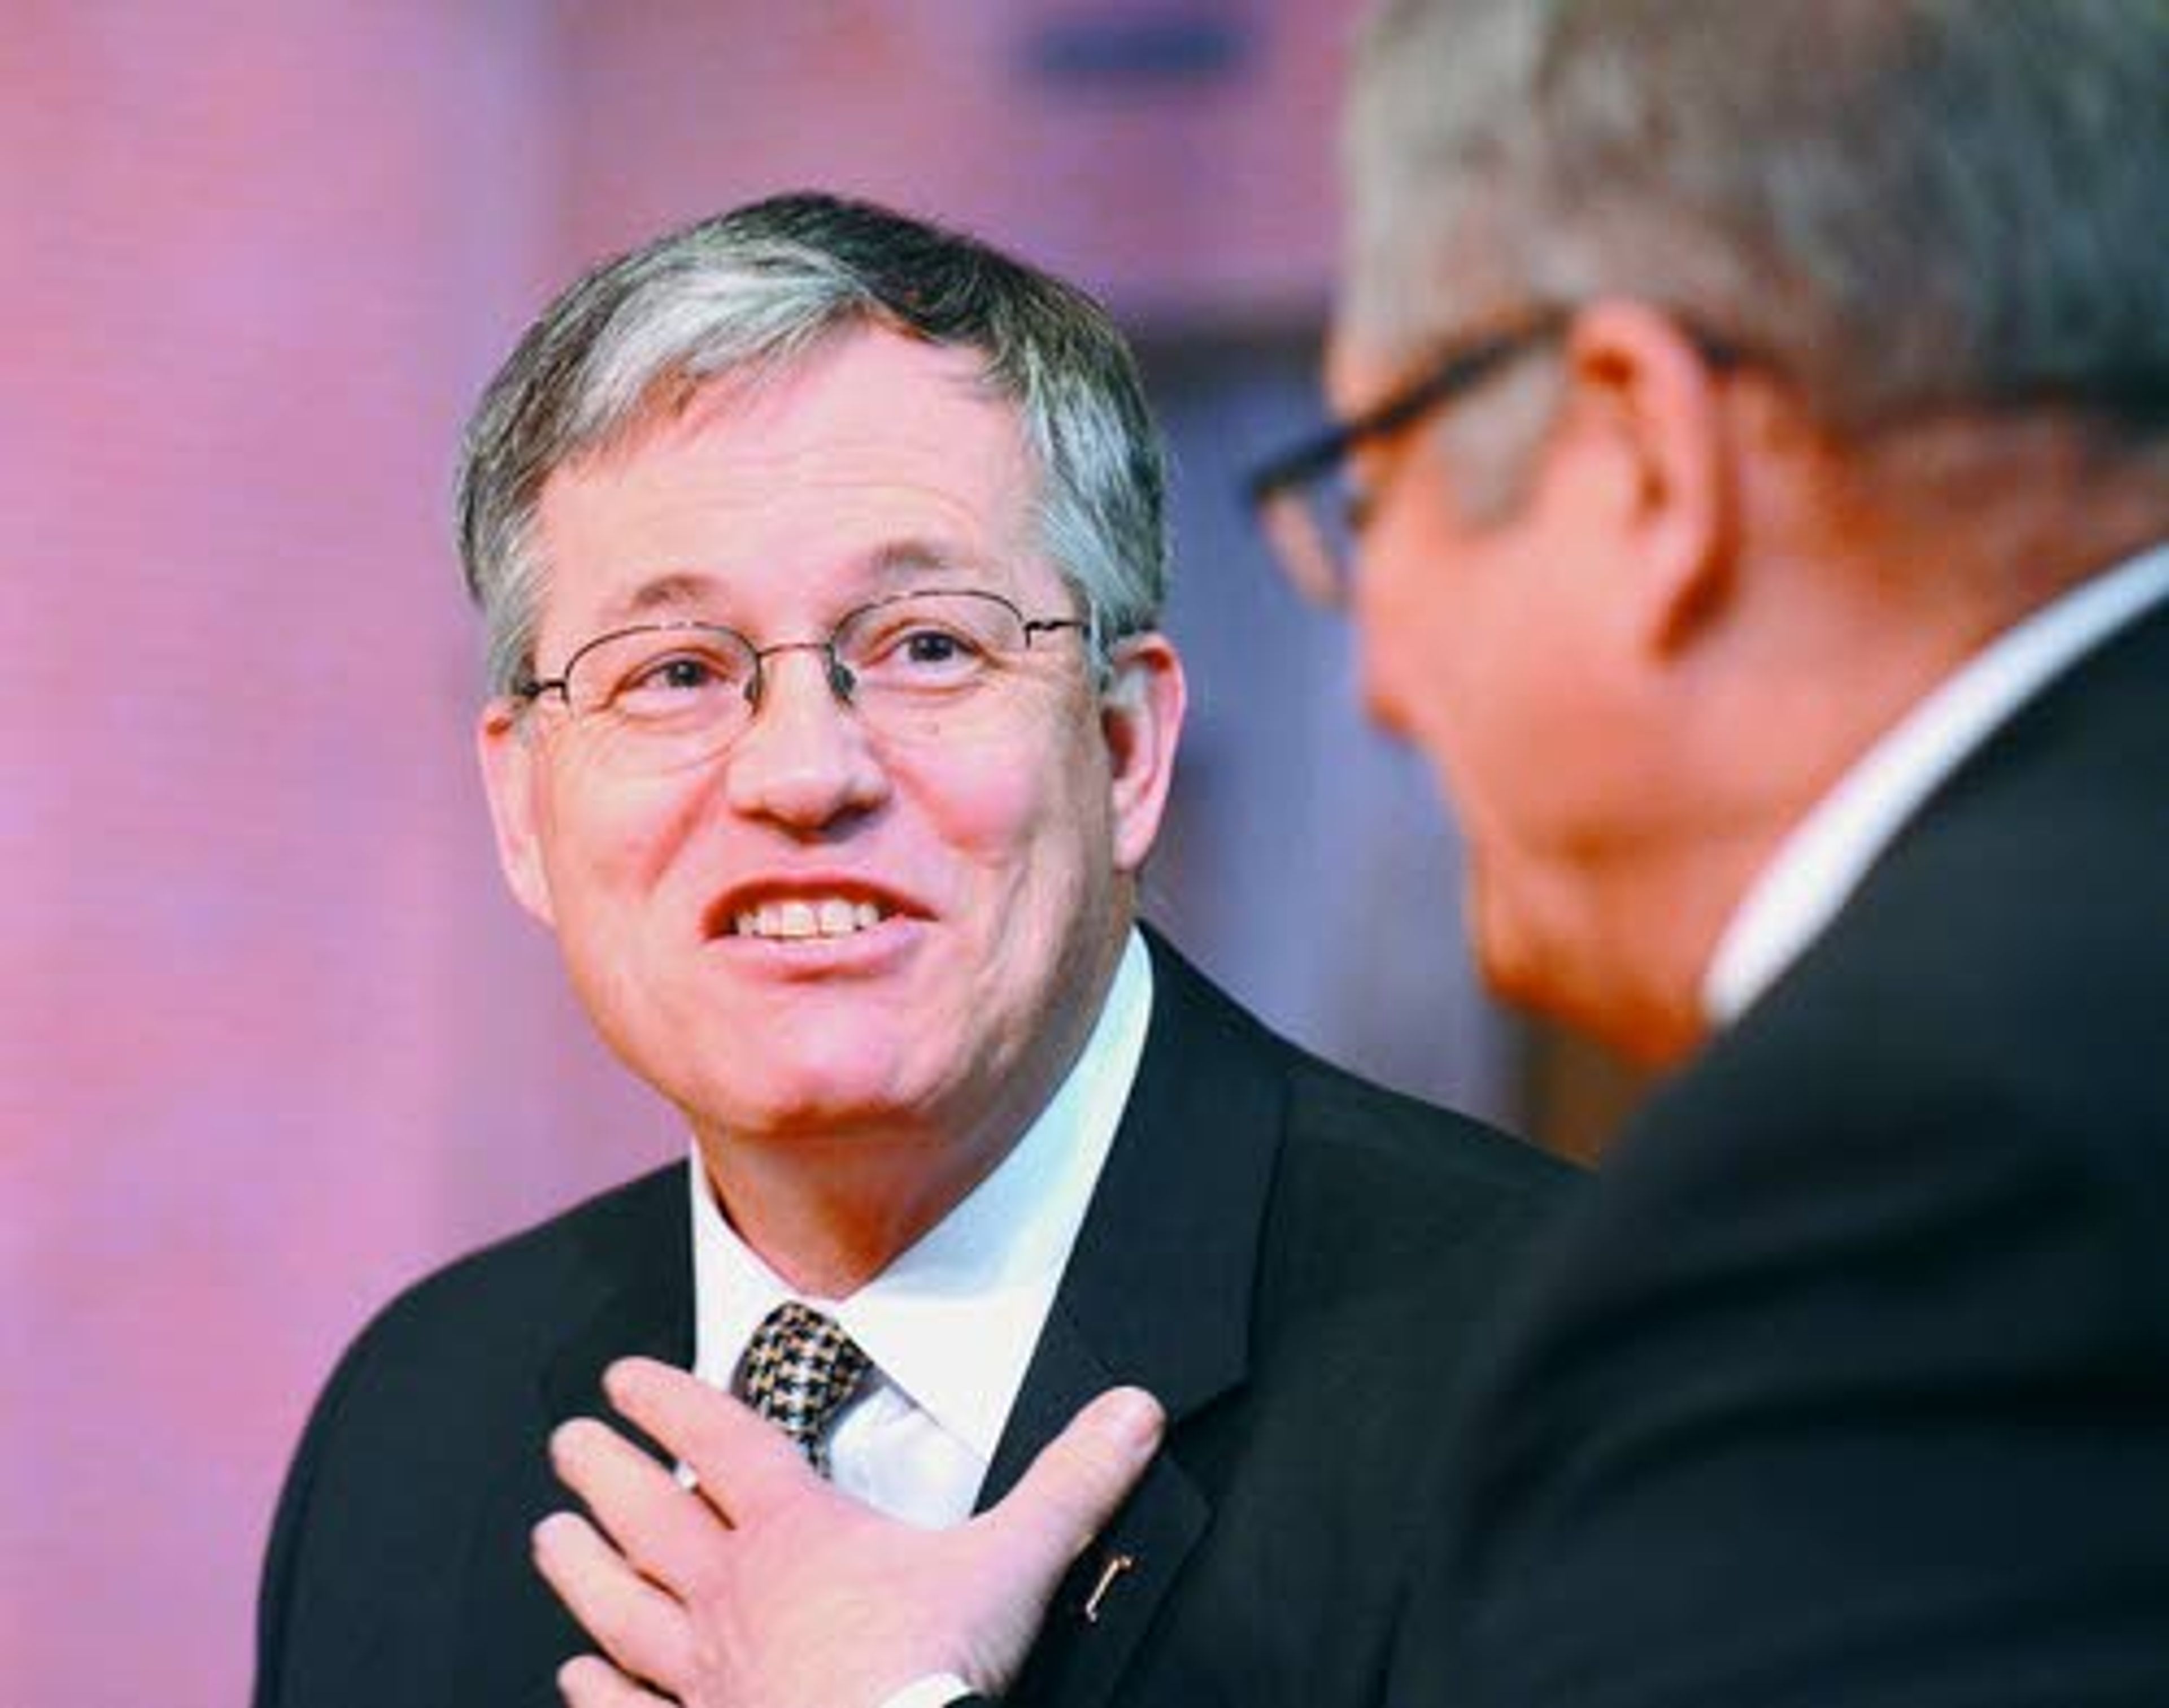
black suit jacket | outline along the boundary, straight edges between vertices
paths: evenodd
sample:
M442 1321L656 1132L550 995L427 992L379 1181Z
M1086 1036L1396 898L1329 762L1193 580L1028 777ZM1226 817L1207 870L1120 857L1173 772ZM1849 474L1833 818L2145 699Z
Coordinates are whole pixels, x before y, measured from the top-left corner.
M2055 682L1962 767L1908 827L1806 956L1635 1121L1532 1272L1527 1306L1501 1313L1501 1354L1467 1416L1468 1455L1447 1497L1464 1519L1430 1596L1460 1630L1407 1700L1466 1708L1656 1708L2169 1703L2169 612L2156 611Z
M1468 1338L1567 1173L1540 1155L1476 1125L1356 1081L1272 1038L1155 939L1155 1007L1136 1087L990 1474L984 1499L997 1498L1084 1400L1116 1381L1143 1384L1170 1408L1168 1444L1139 1489L1063 1589L1011 1702L1072 1708L1387 1703L1409 1570L1428 1526L1408 1497L1435 1475L1440 1429ZM391 1306L349 1352L318 1404L290 1475L266 1562L256 1708L498 1708L555 1703L554 1668L589 1646L530 1568L528 1530L568 1499L547 1470L544 1441L558 1421L601 1407L600 1370L628 1352L690 1363L692 1324L685 1173L669 1168L429 1279ZM1087 1620L1087 1592L1113 1552L1134 1559Z

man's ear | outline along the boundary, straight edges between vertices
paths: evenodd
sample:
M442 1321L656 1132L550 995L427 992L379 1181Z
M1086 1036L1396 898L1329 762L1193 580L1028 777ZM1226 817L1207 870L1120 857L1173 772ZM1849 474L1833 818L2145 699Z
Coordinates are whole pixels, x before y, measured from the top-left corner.
M1110 758L1111 817L1116 868L1128 875L1141 868L1157 837L1170 788L1186 703L1186 684L1181 661L1171 641L1156 631L1122 639L1115 646L1111 678L1101 696L1100 721Z
M514 896L526 910L545 925L554 927L554 915L536 830L538 767L541 761L530 732L511 701L500 696L485 708L477 723L477 746L492 817L501 870Z
M1730 439L1721 376L1703 350L1665 314L1643 303L1611 299L1593 303L1576 315L1567 352L1584 423L1598 428L1617 477L1598 489L1611 512L1604 519L1619 549L1608 572L1627 578L1618 608L1633 626L1633 643L1666 654L1686 646L1723 602L1732 561L1735 512L1730 474Z

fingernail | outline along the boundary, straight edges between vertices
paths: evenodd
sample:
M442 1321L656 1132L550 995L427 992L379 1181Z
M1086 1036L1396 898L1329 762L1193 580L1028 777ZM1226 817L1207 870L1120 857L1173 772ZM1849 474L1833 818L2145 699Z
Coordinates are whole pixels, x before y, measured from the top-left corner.
M589 1418L575 1418L561 1423L551 1433L547 1441L548 1455L553 1467L562 1470L576 1455L579 1438L586 1431L600 1427Z
M1110 1438L1128 1451L1147 1453L1158 1445L1164 1415L1158 1402L1142 1390L1129 1389L1116 1391L1111 1399L1103 1422Z

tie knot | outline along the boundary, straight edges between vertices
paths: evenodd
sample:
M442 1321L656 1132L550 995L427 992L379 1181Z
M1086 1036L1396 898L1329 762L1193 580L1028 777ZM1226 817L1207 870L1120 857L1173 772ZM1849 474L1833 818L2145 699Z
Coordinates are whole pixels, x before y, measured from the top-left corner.
M788 1300L770 1312L750 1338L742 1368L742 1384L748 1405L788 1434L821 1475L829 1472L826 1435L837 1413L854 1394L870 1367L866 1355L831 1318L800 1302Z

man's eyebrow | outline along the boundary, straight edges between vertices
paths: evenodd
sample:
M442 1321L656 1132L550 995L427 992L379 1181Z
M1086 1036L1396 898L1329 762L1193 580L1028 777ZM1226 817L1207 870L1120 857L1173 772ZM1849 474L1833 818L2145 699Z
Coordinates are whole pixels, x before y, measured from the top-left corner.
M603 614L607 620L634 620L701 604L713 598L724 585L717 577L692 569L670 571L645 579L623 595L610 602Z
M998 561L986 553L958 542L927 536L912 536L882 543L863 557L862 576L867 590L875 596L944 578L983 577ZM713 611L727 600L732 578L718 572L684 567L650 576L607 604L600 615L607 622L637 622L663 615Z
M925 537L913 537L885 543L868 555L867 566L870 581L887 587L958 574L978 577L993 567L994 561L984 553L955 542Z

